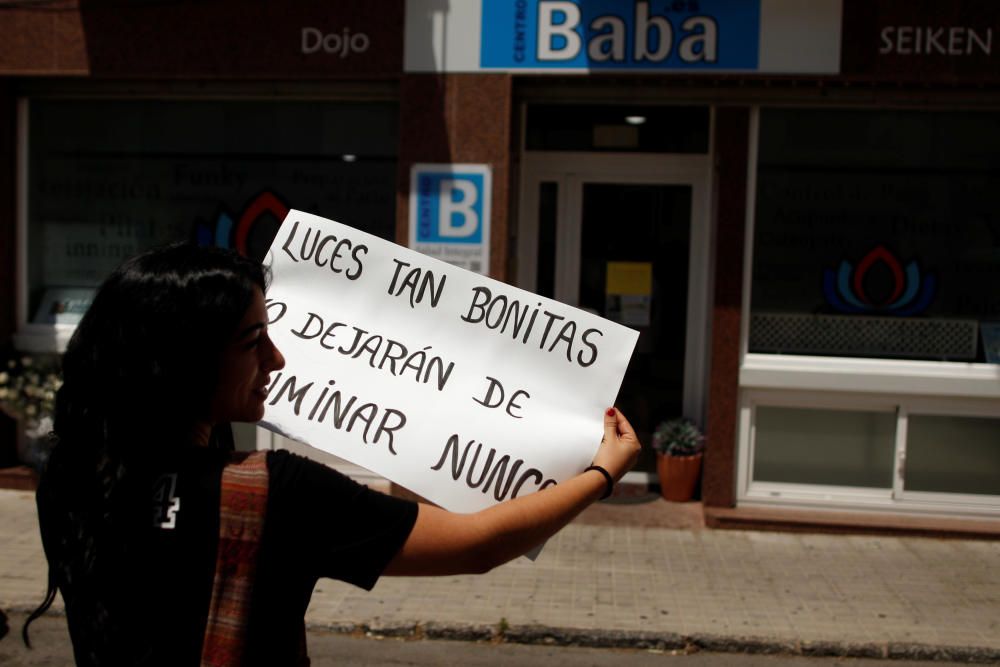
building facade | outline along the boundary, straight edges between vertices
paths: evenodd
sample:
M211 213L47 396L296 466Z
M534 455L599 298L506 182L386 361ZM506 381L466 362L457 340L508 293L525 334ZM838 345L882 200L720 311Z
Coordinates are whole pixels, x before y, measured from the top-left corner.
M635 327L641 335L618 402L647 443L657 422L684 414L704 426L708 437L701 495L711 525L767 523L993 531L1000 525L1000 178L999 10L986 1L737 0L603 1L491 0L281 3L262 0L253 3L54 3L7 8L0 22L0 227L3 286L0 337L28 351L59 351L101 277L129 254L167 240L193 239L262 257L288 208L311 211L406 245L411 242L410 209L415 164L485 165L489 171L488 275ZM629 478L651 480L651 456ZM244 434L270 447L272 436Z

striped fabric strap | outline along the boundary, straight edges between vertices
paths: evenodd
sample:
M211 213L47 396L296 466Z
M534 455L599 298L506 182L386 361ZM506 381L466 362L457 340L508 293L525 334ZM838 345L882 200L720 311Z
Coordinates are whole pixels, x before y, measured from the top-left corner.
M260 451L226 465L222 474L219 525L219 538L213 587L202 652L201 665L207 667L239 665L242 659L256 568L259 543L264 524L268 490L267 451Z

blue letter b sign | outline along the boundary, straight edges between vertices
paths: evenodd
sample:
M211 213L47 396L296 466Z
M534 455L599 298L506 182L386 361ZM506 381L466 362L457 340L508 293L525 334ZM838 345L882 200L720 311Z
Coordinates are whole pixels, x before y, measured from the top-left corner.
M484 202L489 195L483 173L448 172L426 172L417 174L416 241L420 243L483 243Z

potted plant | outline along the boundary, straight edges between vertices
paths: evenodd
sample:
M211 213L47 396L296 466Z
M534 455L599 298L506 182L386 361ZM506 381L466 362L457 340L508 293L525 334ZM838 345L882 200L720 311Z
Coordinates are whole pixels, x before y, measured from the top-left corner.
M33 356L15 352L9 352L0 364L0 410L17 421L18 429L16 448L16 461L39 471L44 467L51 449L49 435L52 430L52 422L55 394L61 384L58 356L52 355Z
M677 418L659 424L653 433L653 445L657 455L657 469L663 498L672 501L687 501L692 498L700 476L704 445L704 437L697 425L687 418Z

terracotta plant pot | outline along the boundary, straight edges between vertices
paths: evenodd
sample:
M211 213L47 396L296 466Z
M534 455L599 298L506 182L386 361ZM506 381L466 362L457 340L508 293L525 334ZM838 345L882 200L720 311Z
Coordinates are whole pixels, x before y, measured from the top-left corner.
M657 453L657 470L660 482L661 494L664 499L677 502L689 501L693 496L700 474L703 454L699 453L691 456L668 456Z

